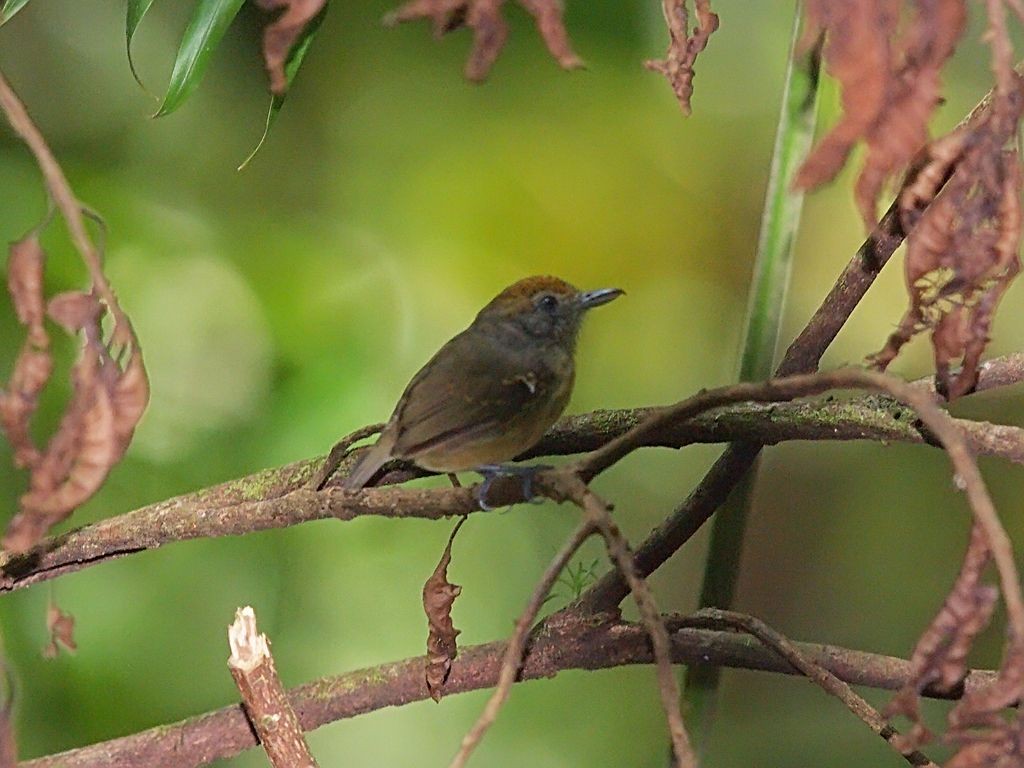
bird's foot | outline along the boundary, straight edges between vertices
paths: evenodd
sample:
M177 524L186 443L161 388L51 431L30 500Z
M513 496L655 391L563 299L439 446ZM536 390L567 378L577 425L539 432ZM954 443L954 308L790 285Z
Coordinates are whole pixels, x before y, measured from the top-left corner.
M475 493L480 508L485 511L496 509L487 502L488 495L494 481L501 477L517 477L521 479L523 499L531 503L539 503L533 492L533 482L538 472L553 468L549 465L516 465L495 464L491 465L482 465L474 470L483 476L484 480Z

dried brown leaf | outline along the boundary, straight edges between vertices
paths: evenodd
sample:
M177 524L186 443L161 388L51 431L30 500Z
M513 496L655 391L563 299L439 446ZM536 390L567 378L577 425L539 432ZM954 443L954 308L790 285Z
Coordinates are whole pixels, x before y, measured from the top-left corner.
M133 330L111 291L104 306L93 292L70 291L56 295L45 305L45 312L69 333L82 333L82 352L72 371L73 392L59 426L41 454L31 437L28 426L41 392L52 371L49 342L43 323L44 309L42 268L43 254L34 235L12 246L9 273L9 285L20 320L30 323L29 336L15 364L10 383L0 395L0 423L15 450L15 462L32 470L28 492L22 496L19 512L11 519L2 545L11 552L26 552L54 525L93 495L125 452L149 397L148 381ZM111 342L103 343L102 319L106 310L115 318ZM109 344L122 345L117 354L122 362L116 361Z
M283 95L288 87L285 66L289 53L310 21L323 9L326 0L258 0L260 7L269 11L284 9L276 19L265 27L263 41L263 52L265 65L270 81L270 91L276 95Z
M964 0L915 0L916 16L896 45L899 57L888 90L887 104L866 137L868 145L864 166L856 182L855 195L864 222L871 228L877 219L876 202L885 182L902 170L928 140L928 121L941 99L941 69L953 52L963 32L966 20L966 10Z
M0 424L15 452L15 463L20 467L32 466L39 459L39 452L30 434L30 421L37 407L39 395L46 384L52 371L52 361L49 350L49 338L44 326L43 268L46 257L34 232L19 241L10 245L8 264L8 288L19 321L27 327L27 337L16 359L10 380L5 390L0 391Z
M138 349L131 351L123 371L99 337L99 321L96 317L92 326L86 326L82 353L72 372L74 391L60 424L41 459L34 464L29 491L21 498L21 509L10 522L3 541L4 547L13 552L26 552L54 525L63 520L97 491L113 467L124 455L149 396L148 382ZM69 299L67 306L76 306L68 314L75 315L82 306L80 302Z
M960 746L957 753L947 764L947 768L988 768L992 766L1009 768L1024 765L1024 726L1019 713L1007 722L1003 713L1006 707L1018 705L1024 695L1024 648L1018 640L1009 645L996 681L987 687L963 697L949 714L949 730L946 735L946 741Z
M966 658L977 636L988 624L998 596L997 588L981 583L984 572L990 560L990 552L983 527L975 522L959 574L941 609L918 640L911 658L912 672L909 682L896 695L885 709L886 716L904 715L912 721L913 727L903 739L903 747L913 749L930 737L920 714L920 691L929 686L948 691L960 683L967 672Z
M996 680L990 685L963 697L951 711L949 715L949 738L953 741L967 739L979 729L990 728L997 728L1005 724L1002 713L1005 708L1019 703L1024 697L1024 648L1019 640L1011 641L1008 646Z
M903 229L909 233L905 273L911 303L899 326L871 361L883 370L913 336L926 330L931 331L938 390L951 399L972 391L977 382L979 361L988 343L994 313L1005 290L1020 271L1021 208L1020 201L1021 175L1017 153L1007 147L1016 140L1024 106L1024 81L1013 68L1013 52L1007 27L1004 0L986 0L989 21L986 39L992 48L992 68L997 82L987 109L972 116L967 125L931 143L915 178L907 182L899 198Z
M385 24L390 25L417 19L430 19L436 37L464 26L473 31L473 45L465 67L465 76L476 83L485 79L507 40L508 28L501 12L507 0L411 0L384 17ZM583 66L583 62L573 51L564 23L561 0L517 0L534 17L539 32L553 58L565 69L575 69Z
M685 0L662 0L662 10L671 40L664 60L646 60L645 68L660 73L667 78L685 114L691 114L691 99L693 92L694 65L698 56L706 47L710 37L719 27L719 18L711 9L710 0L694 0L694 14L697 22L691 33L689 26L689 14Z
M148 379L140 352L136 350L132 355L125 368L117 377L112 389L112 396L114 412L114 432L119 444L118 460L123 456L130 444L134 431L144 412L149 400L150 391Z
M47 313L51 319L67 331L74 334L90 326L95 326L103 311L99 301L93 294L79 291L68 291L53 296L47 303Z
M884 348L870 359L877 368L884 369L915 334L928 330L932 334L938 389L951 400L973 390L996 307L1009 284L1020 271L1021 208L1019 199L1021 178L1017 154L1004 148L1016 133L1024 100L1021 78L1013 74L1017 90L1000 97L998 90L990 113L968 128L963 128L931 144L919 174L909 180L899 198L904 227L909 233L904 272L911 303L897 330L889 338Z
M28 327L31 341L38 347L46 347L47 339L42 327L44 315L43 280L43 268L45 261L45 255L40 245L37 234L33 232L24 238L10 245L8 263L8 288L19 322Z
M447 579L447 569L451 560L451 550L454 539L466 518L462 518L455 526L439 561L431 576L425 582L422 595L424 609L428 619L427 655L425 665L425 679L428 690L435 701L440 701L443 694L443 686L450 672L452 660L457 656L457 637L460 631L454 628L450 613L455 600L461 592L461 586L452 584Z
M584 67L584 62L577 56L572 48L563 19L564 8L559 0L519 0L520 4L533 16L538 30L550 54L563 69L570 70Z
M819 143L801 166L795 181L796 186L803 189L811 188L831 180L842 167L855 143L866 135L885 107L889 79L893 68L891 42L898 20L898 7L890 0L868 0L862 3L850 3L843 0L813 0L807 4L807 27L827 34L827 41L823 51L826 70L841 84L843 114L839 121Z
M70 652L77 650L77 645L74 639L74 629L75 619L72 615L61 610L55 603L51 602L47 609L47 628L50 640L43 650L43 657L48 658L54 658L59 654L61 647Z
M945 764L947 768L1018 768L1024 764L1024 730L1019 719L1010 723L1002 722L995 727L980 733L965 734L961 746L955 755Z
M500 12L505 0L474 0L466 5L465 24L473 31L473 45L465 67L465 77L474 82L479 82L485 79L506 42L509 29Z
M15 448L16 462L32 469L29 488L3 539L3 546L13 553L28 551L48 529L93 494L125 451L149 395L138 339L103 271L102 259L86 228L86 218L103 225L100 218L76 199L48 146L10 86L0 76L0 95L4 112L16 133L26 142L41 167L51 199L64 218L72 241L92 279L89 293L69 293L54 297L49 306L50 315L67 329L83 336L82 354L72 370L73 393L57 430L42 453L35 447L28 429L38 396L50 374L49 340L44 326L43 255L35 233L12 245L8 270L8 285L18 317L29 326L28 339L16 363L10 386L0 394L0 423ZM102 321L109 315L111 332L106 342Z
M876 221L876 199L887 181L903 169L927 142L927 123L940 99L940 73L963 33L966 17L965 0L919 0L905 4L898 0L866 0L854 4L843 0L812 0L807 8L808 37L827 32L827 42L824 53L827 71L841 83L843 116L806 159L797 176L795 186L806 190L831 180L844 165L853 147L862 140L866 145L865 160L855 187L855 198L866 226L872 229ZM913 7L904 13L904 4Z
M34 465L28 492L22 496L19 511L10 521L3 540L4 548L12 552L24 552L31 548L51 526L68 516L72 510L96 490L106 474L102 465L111 466L113 451L113 412L108 395L99 384L99 357L92 345L87 344L83 356L73 369L74 393L58 428L41 459Z
M957 128L948 134L929 143L922 152L908 173L898 198L902 225L905 232L912 232L923 214L946 182L962 156L970 133L966 128Z
M14 369L6 390L0 393L0 424L15 452L15 464L20 467L32 467L39 459L39 452L29 432L30 421L38 404L38 398L52 372L52 360L49 351L34 348L30 341L26 341L16 359Z

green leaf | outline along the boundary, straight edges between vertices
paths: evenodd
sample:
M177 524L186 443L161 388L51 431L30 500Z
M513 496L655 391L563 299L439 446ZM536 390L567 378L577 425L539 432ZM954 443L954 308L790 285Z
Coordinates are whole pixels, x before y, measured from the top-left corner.
M198 0L177 52L168 88L162 105L154 117L164 116L176 110L196 88L205 72L211 56L245 0Z
M127 55L130 68L132 74L137 83L145 90L146 89L137 71L132 58L131 46L134 35L139 24L155 0L128 0L127 5L126 28L126 37Z
M319 13L310 21L302 32L290 51L284 68L287 85L290 87L322 23L327 11L327 2ZM239 166L237 170L242 171L249 165L264 144L284 102L287 90L284 94L272 95L263 133L256 146Z
M793 181L812 144L817 117L821 38L809 53L801 50L803 2L797 2L781 107L776 134L748 304L739 375L740 381L754 381L771 377L804 198L802 191L793 191ZM755 463L714 515L699 605L728 609L733 603L742 547L759 465ZM697 665L687 669L683 697L687 720L698 757L706 750L715 716L721 668Z
M7 23L13 17L27 4L29 0L6 0L0 10L0 26Z

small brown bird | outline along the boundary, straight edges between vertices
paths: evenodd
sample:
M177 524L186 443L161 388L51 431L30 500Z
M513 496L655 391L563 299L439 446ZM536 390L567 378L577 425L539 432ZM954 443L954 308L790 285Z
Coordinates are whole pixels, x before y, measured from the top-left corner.
M422 468L444 474L476 469L488 477L502 473L524 474L523 469L498 466L533 446L566 408L574 383L574 352L582 317L588 309L610 302L624 292L616 288L580 291L563 280L549 276L528 277L506 288L479 312L472 324L445 344L410 381L376 443L369 449L344 483L344 488L357 489L366 485L386 462L396 458L410 461ZM484 506L487 482L480 496Z

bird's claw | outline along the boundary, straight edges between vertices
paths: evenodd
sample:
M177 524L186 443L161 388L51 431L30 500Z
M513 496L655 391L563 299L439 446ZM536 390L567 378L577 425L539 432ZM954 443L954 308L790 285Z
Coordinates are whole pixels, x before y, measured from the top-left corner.
M522 495L524 500L530 503L542 503L540 499L533 494L533 485L534 479L538 472L553 468L548 465L482 465L475 470L483 476L484 480L476 490L475 496L481 510L488 511L496 509L487 502L488 494L495 479L499 477L519 477L522 483Z

